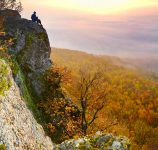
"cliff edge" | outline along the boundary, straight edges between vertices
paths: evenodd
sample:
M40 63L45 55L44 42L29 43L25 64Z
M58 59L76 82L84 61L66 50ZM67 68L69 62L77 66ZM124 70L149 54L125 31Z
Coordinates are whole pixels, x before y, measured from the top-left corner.
M16 11L12 10L1 10L0 13L0 29L7 34L7 37L10 37L14 39L14 44L10 47L9 48L9 52L15 54L16 54L18 62L23 71L28 79L29 79L28 82L33 89L36 94L36 95L41 96L44 91L44 86L41 80L40 79L41 75L50 67L52 63L50 59L50 56L51 50L47 33L45 29L41 26L29 20L21 18L20 14Z

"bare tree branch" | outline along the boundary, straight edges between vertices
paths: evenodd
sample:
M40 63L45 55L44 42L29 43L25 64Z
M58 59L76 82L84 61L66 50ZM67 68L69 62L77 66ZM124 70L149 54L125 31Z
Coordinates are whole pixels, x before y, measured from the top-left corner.
M98 112L104 107L106 99L106 88L103 88L103 74L99 71L98 71L91 73L88 72L88 73L84 70L80 70L80 79L78 87L78 89L80 93L80 95L79 99L82 111L82 113L81 124L83 133L86 134L87 129L94 121L97 117ZM93 110L93 102L98 102L98 105L94 106L94 113L92 112ZM89 118L87 116L87 114L91 114L91 118L92 118L89 122Z

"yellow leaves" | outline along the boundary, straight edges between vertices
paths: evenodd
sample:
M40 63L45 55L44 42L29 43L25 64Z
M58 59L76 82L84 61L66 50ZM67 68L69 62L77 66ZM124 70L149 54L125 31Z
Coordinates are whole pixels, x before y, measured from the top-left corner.
M65 110L67 111L71 111L71 107L66 106Z
M0 32L0 36L5 36L7 34L4 32Z
M49 124L48 122L47 127L51 129L52 128L53 128L52 124L50 122Z
M75 111L75 108L71 106L66 106L65 108L66 112L70 113Z
M69 95L75 103L79 106L80 104L78 100L80 96L80 91L78 90L79 74L79 70L88 64L92 67L84 71L93 74L97 70L99 65L102 65L101 70L104 74L105 79L102 83L95 86L93 88L89 93L93 91L92 98L91 96L88 105L88 110L87 119L91 119L93 113L95 109L99 107L103 99L104 98L98 98L98 96L105 88L107 92L106 96L108 101L105 104L105 106L98 116L99 117L95 123L98 127L98 129L102 129L102 122L106 122L106 118L118 119L120 127L127 130L131 129L137 120L143 120L152 127L158 126L158 82L147 78L140 74L134 70L130 70L113 64L108 61L105 55L104 60L100 58L93 56L80 52L71 51L65 50L56 50L52 53L54 56L53 60L58 64L62 66L66 66L71 72L71 82L64 82L69 80L69 78L64 78L67 80L60 80L63 81L62 87L64 84L64 91L69 92ZM56 67L55 72L61 69L61 72L64 72L64 68ZM66 112L71 112L72 108L66 107ZM91 130L95 130L95 127L92 127ZM117 126L116 131L120 130ZM125 126L122 127L122 122Z
M0 50L3 51L7 50L8 47L14 44L14 39L8 35L7 36L5 32L0 32Z
M80 121L78 121L79 117L77 118L75 115L76 111L75 107L66 100L62 98L55 98L53 99L47 99L47 101L42 101L39 105L39 106L43 112L43 114L47 117L45 118L49 118L47 126L49 133L53 134L51 135L58 134L59 130L58 132L59 128L61 130L63 130L59 132L63 132L61 136L61 138L65 139L69 138L67 136L67 131L68 133L68 134L72 136L77 133L79 129L77 126L77 123L78 125ZM65 132L66 130L66 134ZM58 128L55 128L56 127Z
M74 137L73 135L73 139L75 139L75 140L79 139L79 135L75 135Z
M139 109L138 113L140 118L143 119L145 119L147 115L147 113L145 109L143 108L141 109Z
M44 80L45 84L47 87L45 95L46 95L45 97L53 99L53 98L57 96L55 95L59 95L63 94L62 90L67 86L70 87L71 85L71 75L70 71L66 68L61 66L53 65L46 73L44 76Z
M154 105L151 103L148 105L148 109L150 110L153 110Z
M50 122L49 124L48 122L47 127L52 134L56 131L56 129Z
M13 38L9 38L7 42L8 42L8 45L11 45L15 43L13 41L15 40Z

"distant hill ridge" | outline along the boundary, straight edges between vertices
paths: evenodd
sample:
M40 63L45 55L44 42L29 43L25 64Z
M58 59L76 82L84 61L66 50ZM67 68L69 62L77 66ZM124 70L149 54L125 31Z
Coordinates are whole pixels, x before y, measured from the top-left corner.
M125 68L134 70L139 71L143 73L147 73L149 75L158 75L158 67L157 62L158 64L158 59L148 58L141 59L127 58L121 58L116 56L100 55L91 54L84 52L83 51L58 48L52 48L51 58L54 58L56 61L56 63L68 63L69 61L68 57L69 58L72 58L69 60L73 61L73 58L76 62L78 60L79 62L82 58L84 63L86 56L88 60L92 60L98 62L98 59L103 62L108 64L110 65L114 64L113 65L125 67ZM61 58L65 58L66 59L59 62L58 59L58 58L61 59Z

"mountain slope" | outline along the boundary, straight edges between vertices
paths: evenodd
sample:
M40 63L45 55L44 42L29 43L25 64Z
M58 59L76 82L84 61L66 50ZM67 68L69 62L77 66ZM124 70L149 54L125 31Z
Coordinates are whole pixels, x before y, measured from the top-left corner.
M157 66L158 62L158 59L154 58L143 58L145 59L141 58L143 59L124 59L126 63L129 63L143 71L145 71L149 73L155 75L153 74L158 75L158 64Z
M89 54L84 52L73 50L64 49L58 48L52 48L51 59L57 64L65 65L73 69L77 69L78 65L82 66L86 64L102 64L106 65L110 67L111 66L116 66L120 67L129 68L135 70L136 70L136 67L128 62L123 62L125 61L119 58L120 57L111 56L97 55Z

